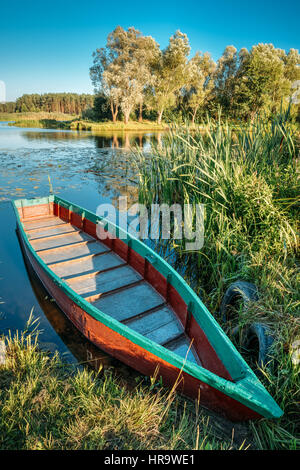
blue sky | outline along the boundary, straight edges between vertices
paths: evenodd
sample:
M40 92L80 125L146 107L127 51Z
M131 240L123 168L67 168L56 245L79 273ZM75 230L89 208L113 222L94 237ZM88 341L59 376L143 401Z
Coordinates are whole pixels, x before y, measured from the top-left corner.
M260 42L272 43L277 47L288 50L292 48L300 49L300 35L299 31L300 1L281 0L221 1L182 0L118 1L95 1L59 0L45 1L5 0L0 7L0 79L6 83L6 98L8 102L25 93L65 92L92 93L93 89L89 77L89 68L92 63L92 52L97 48L105 45L107 36L118 24L125 28L133 25L144 34L153 36L163 49L167 45L169 37L178 29L188 35L193 54L197 50L210 52L215 60L219 58L227 44L239 48L244 47L250 49L252 45Z

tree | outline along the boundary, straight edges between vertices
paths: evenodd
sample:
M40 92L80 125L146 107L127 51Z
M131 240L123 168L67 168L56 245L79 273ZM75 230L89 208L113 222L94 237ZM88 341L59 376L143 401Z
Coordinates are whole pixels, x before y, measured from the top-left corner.
M290 88L289 94L289 98L291 98L292 109L292 113L299 122L300 114L300 55L297 49L290 49L289 53L284 57L284 62L285 66L284 69L284 73L285 77L289 80Z
M103 94L108 97L110 104L111 111L113 122L117 121L116 120L120 104L119 99L120 94L118 90L116 80L118 69L113 65L114 53L108 42L106 48L98 48L93 54L94 59L93 61L93 65L90 69L90 76L95 89L95 93L99 94Z
M159 46L155 40L150 36L141 36L137 38L137 47L134 58L135 64L135 74L137 82L141 92L140 95L140 99L138 100L139 110L139 121L142 122L142 114L143 104L145 97L145 92L148 86L154 85L154 79L153 70L158 59L160 54Z
M189 63L189 83L184 88L184 92L187 103L192 112L192 123L194 123L197 112L201 106L205 104L211 96L214 84L212 78L216 65L208 53L202 55L198 51Z
M181 33L179 30L169 39L169 44L165 50L160 52L153 67L153 74L154 72L153 83L148 88L148 97L147 102L149 107L155 109L158 115L157 122L161 123L164 110L169 107L175 104L176 98L175 93L179 91L184 85L186 80L186 76L188 72L188 57L190 50L189 42L186 34Z
M243 62L237 77L236 102L240 109L242 114L249 116L253 119L256 114L261 111L268 113L278 111L283 103L289 101L292 92L291 87L293 80L300 72L297 65L300 61L298 52L292 49L287 56L284 50L275 48L272 44L259 44L252 47L250 52Z
M237 49L233 46L227 46L224 51L220 59L218 60L214 79L215 83L215 87L214 92L218 103L222 108L226 114L229 114L233 107L234 102L234 98L235 86L236 82L235 80L237 72L239 65L238 61L239 57L237 53Z
M115 122L120 107L124 115L125 124L127 123L131 113L139 102L141 111L142 107L145 86L151 81L151 65L158 53L159 47L152 37L144 37L141 32L130 26L126 32L122 27L118 26L113 32L109 34L106 47L97 50L94 54L94 64L90 70L92 81L98 93L103 92L109 97L110 101L113 121Z
M42 95L36 94L25 94L17 99L15 105L15 112L36 112L40 111L49 112L60 112L64 113L79 114L93 106L94 96L87 94L63 93L47 93Z

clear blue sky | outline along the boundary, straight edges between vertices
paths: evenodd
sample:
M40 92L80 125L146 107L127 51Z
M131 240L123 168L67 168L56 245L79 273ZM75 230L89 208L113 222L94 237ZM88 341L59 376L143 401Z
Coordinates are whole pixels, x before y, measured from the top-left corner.
M4 0L0 7L0 79L6 83L6 100L10 101L25 93L65 92L92 93L93 89L90 82L89 69L92 63L91 53L97 48L105 45L107 36L118 24L126 29L130 26L134 26L146 35L152 35L163 49L167 44L169 37L178 29L188 35L193 53L197 50L210 52L216 61L227 45L233 45L239 49L244 46L250 49L252 45L260 42L273 44L277 47L287 50L291 48L300 49L300 35L299 31L300 9L300 0L267 0L237 1L165 0L96 1L58 0L46 1Z

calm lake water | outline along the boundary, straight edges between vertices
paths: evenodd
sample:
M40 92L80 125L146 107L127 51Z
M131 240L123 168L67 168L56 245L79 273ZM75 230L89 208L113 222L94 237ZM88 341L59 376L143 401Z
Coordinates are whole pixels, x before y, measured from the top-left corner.
M85 132L31 129L11 127L0 121L0 203L1 225L0 256L0 333L8 334L8 330L24 329L32 308L34 316L39 318L40 341L43 347L51 351L57 350L64 355L66 361L75 363L100 358L101 362L121 366L117 362L94 348L70 323L47 294L35 276L26 269L16 233L16 221L10 200L37 197L49 194L49 177L55 193L94 212L101 203L115 203L120 194L129 196L129 205L137 201L137 187L135 181L136 176L130 159L133 149L137 146L147 151L151 149L151 140L161 139L161 133L95 135Z

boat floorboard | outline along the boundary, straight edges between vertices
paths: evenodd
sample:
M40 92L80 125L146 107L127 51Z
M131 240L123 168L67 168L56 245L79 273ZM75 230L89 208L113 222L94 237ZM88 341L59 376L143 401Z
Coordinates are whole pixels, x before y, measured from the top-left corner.
M54 273L60 277L78 294L90 301L95 307L160 345L195 363L200 364L199 360L182 326L172 308L166 304L165 299L136 271L121 258L102 243L63 220L55 216L46 216L46 217L33 220L24 221L23 225L32 246L38 253L45 263L49 264Z
M92 277L86 277L76 280L65 280L75 292L84 297L107 293L107 292L118 289L137 281L142 280L142 276L129 266L127 265L123 266L121 265L116 269L107 271L98 274Z
M91 243L87 243L85 244L65 246L59 249L50 250L44 252L42 251L38 253L43 260L46 264L55 263L72 259L79 258L85 255L92 255L99 254L104 252L109 251L107 247L100 242L93 242Z
M56 236L57 235L70 233L78 231L78 229L70 224L58 224L60 225L55 225L50 227L46 227L30 230L28 232L28 237L31 241L46 237Z
M67 222L55 216L50 216L46 217L32 220L29 219L28 221L23 221L23 225L25 230L30 230L47 227L51 227L53 225L66 224Z
M142 313L142 312L156 307L164 302L163 297L158 294L148 283L144 282L136 286L128 287L127 289L120 292L116 292L94 301L93 304L95 307L119 321L123 321Z
M182 336L176 341L168 345L166 345L167 348L182 357L183 357L192 362L200 363L199 358L197 362L197 357L194 351L194 350L193 346L190 346L190 342L188 337L187 339L186 335Z
M91 236L83 232L76 231L66 234L62 234L51 237L47 237L33 240L29 240L36 251L46 249L65 246L74 243L83 241L94 240Z
M75 281L78 276L86 275L112 268L124 264L124 260L114 253L108 252L109 253L104 253L100 256L87 257L85 256L81 258L70 263L59 263L50 268L58 275L58 276L66 280L71 281Z

